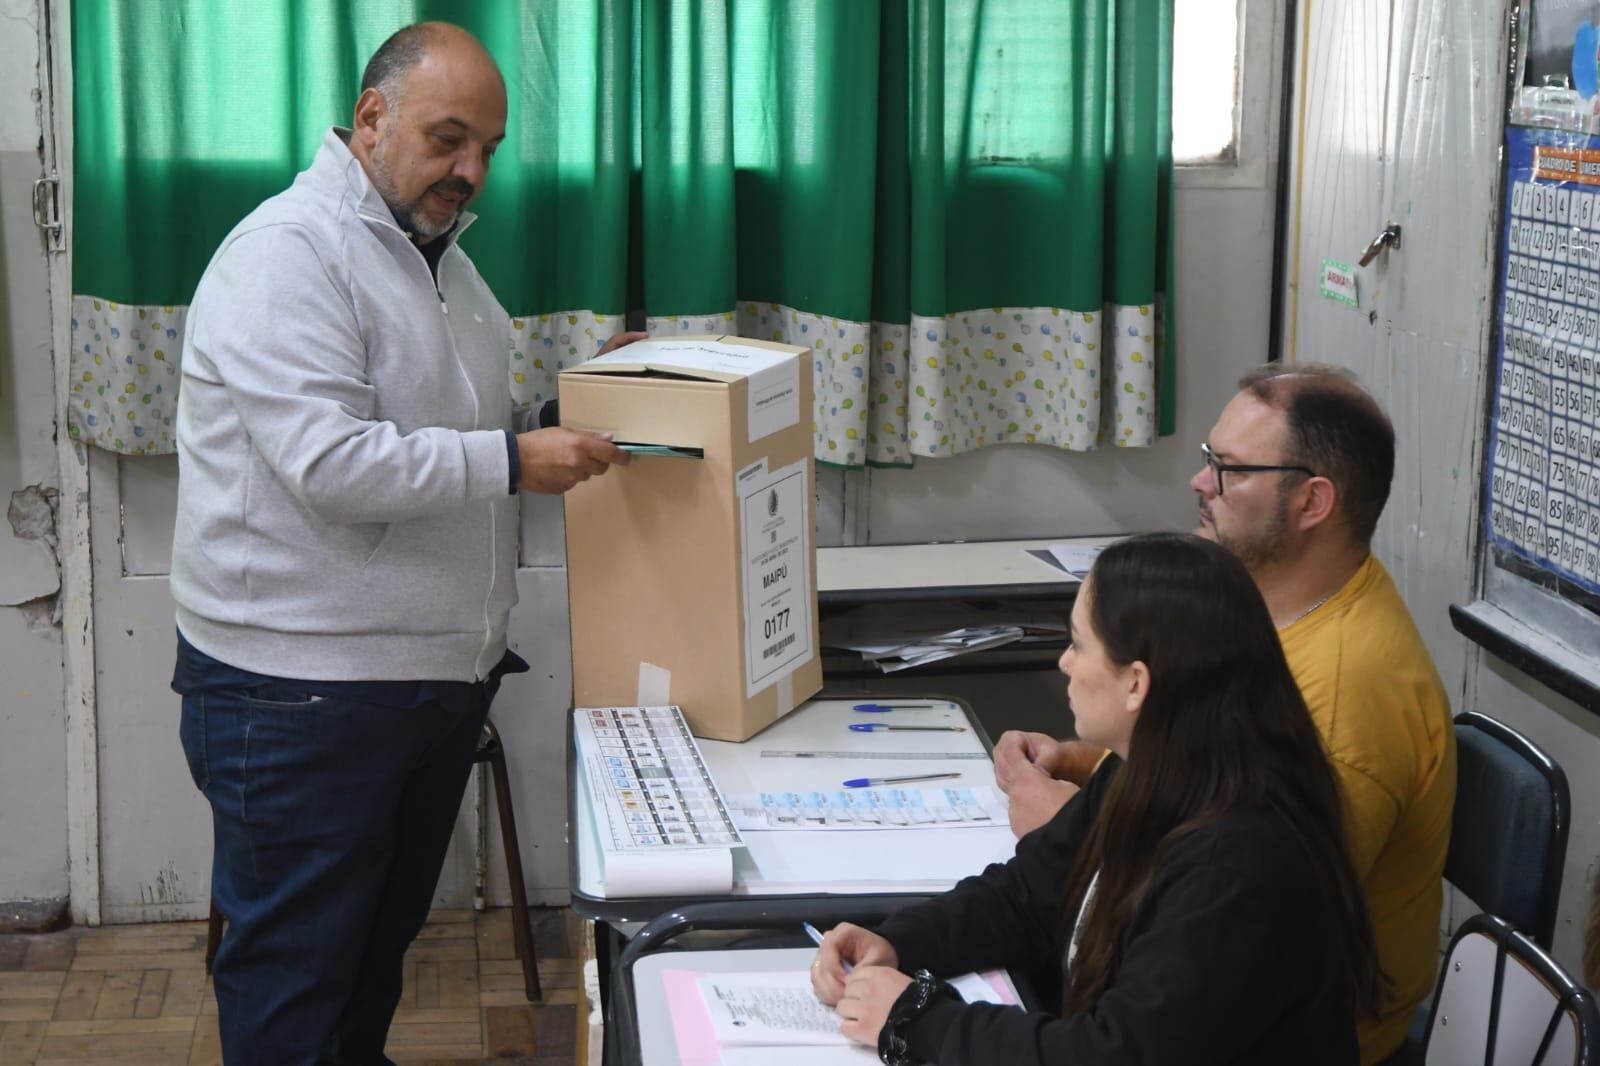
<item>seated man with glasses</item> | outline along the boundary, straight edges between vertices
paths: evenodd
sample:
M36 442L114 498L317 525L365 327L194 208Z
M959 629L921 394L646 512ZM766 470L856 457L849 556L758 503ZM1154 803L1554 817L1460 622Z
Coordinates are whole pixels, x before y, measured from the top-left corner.
M1189 483L1199 497L1199 533L1229 549L1244 563L1267 602L1286 656L1345 794L1349 851L1367 899L1383 968L1392 982L1391 995L1377 1020L1362 1020L1359 1029L1363 1064L1382 1060L1401 1044L1411 1012L1429 994L1436 966L1444 866L1457 778L1449 702L1433 662L1388 571L1370 551L1370 541L1389 492L1394 463L1394 432L1387 417L1351 374L1333 367L1271 364L1248 373L1201 448L1204 465ZM1068 802L1106 753L1075 741L1057 741L1042 734L1007 732L995 747L996 777L1010 795L1012 826L1019 836L1049 821Z

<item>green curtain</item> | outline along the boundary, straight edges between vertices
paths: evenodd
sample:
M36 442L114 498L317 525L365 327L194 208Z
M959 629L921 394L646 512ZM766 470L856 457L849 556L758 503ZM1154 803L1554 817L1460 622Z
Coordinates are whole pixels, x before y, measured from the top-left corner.
M310 163L329 125L348 125L365 61L395 28L423 19L449 19L477 33L498 61L508 84L508 135L475 211L490 221L463 242L506 306L518 312L584 307L624 311L629 185L632 168L631 2L624 0L516 4L368 0L278 0L226 5L210 0L124 0L73 5L75 180L74 290L137 305L186 304L214 250L236 222Z
M509 86L508 134L475 211L485 219L462 242L516 322L510 387L522 403L552 395L556 371L590 356L630 309L643 309L652 333L731 333L783 340L813 349L817 459L842 465L899 464L1009 441L1088 449L1101 443L1145 444L1173 428L1172 353L1157 324L1170 310L1170 138L1171 0L554 0L521 4L364 0L265 0L229 7L206 0L106 0L72 6L75 88L74 358L83 364L73 432L119 451L168 451L183 308L215 247L235 222L309 163L328 124L347 124L364 60L391 31L416 19L445 18L475 31L498 61Z

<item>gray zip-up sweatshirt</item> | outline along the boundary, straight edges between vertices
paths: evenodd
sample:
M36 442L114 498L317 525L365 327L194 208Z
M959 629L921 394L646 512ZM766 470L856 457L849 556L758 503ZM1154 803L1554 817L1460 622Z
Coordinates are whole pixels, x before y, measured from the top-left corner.
M324 680L470 680L485 677L504 654L508 614L514 602L518 501L510 494L506 430L513 426L508 374L511 322L464 252L452 244L439 259L436 284L419 249L404 234L345 143L346 131L329 130L313 163L286 191L264 202L230 233L211 260L190 306L184 342L176 438L180 475L171 582L180 631L196 648L230 665L271 676ZM452 243L473 217L467 214L448 238Z

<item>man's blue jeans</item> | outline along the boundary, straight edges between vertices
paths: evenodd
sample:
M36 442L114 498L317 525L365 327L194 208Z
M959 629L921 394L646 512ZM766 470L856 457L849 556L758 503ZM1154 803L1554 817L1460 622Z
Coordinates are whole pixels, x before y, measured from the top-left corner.
M213 898L229 924L213 965L224 1061L230 1065L387 1064L382 1048L402 990L402 960L428 912L497 678L470 688L470 698L432 699L402 707L347 698L336 685L263 679L254 684L208 688L184 693L180 734L191 773L212 807L214 827Z

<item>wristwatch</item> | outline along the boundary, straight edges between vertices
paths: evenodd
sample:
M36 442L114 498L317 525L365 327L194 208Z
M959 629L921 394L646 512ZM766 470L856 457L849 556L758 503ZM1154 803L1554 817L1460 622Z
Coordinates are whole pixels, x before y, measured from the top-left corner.
M925 968L914 974L911 982L892 1005L878 1037L877 1048L880 1060L888 1066L916 1066L906 1039L903 1034L906 1027L942 998L961 999L952 987L936 978Z

